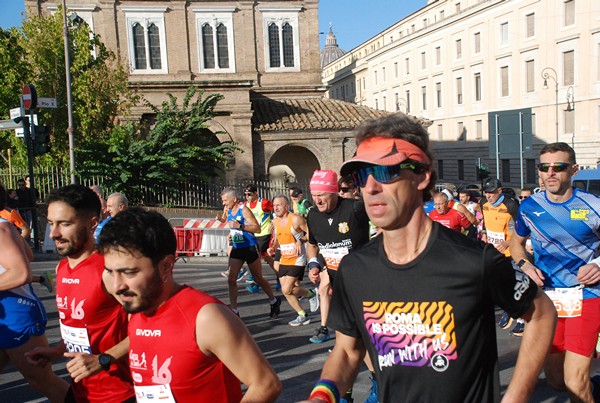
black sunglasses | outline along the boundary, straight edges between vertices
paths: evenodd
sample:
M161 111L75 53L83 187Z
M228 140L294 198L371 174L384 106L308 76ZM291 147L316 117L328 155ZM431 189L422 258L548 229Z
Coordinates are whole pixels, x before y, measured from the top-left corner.
M254 193L252 192L245 192L244 195L251 195Z
M340 190L340 192L344 193L348 193L354 190L354 188L346 187L342 187L338 190Z
M538 170L542 172L547 173L551 167L553 171L558 173L566 170L574 164L563 162L557 162L555 163L542 163L538 164Z

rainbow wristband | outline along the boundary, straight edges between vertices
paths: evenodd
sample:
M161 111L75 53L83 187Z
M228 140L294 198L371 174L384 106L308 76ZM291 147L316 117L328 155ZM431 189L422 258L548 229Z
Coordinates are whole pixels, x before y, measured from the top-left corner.
M340 396L339 391L337 387L333 381L325 379L320 379L315 385L309 397L309 401L314 398L319 398L323 400L328 403L338 403L340 400Z

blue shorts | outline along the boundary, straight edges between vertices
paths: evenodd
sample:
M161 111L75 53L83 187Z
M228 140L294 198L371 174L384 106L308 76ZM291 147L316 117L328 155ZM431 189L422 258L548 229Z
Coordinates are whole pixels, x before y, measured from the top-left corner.
M31 291L33 297L20 295L11 291L0 292L0 350L15 348L24 344L28 341L31 335L39 336L45 334L47 319L46 312L42 303ZM31 287L29 284L23 287Z

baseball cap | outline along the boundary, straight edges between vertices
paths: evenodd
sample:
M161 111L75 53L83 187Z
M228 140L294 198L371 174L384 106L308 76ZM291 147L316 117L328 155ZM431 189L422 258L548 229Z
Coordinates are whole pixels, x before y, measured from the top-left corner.
M501 182L497 179L493 178L485 182L483 189L484 192L493 192L502 186Z
M363 163L386 166L391 166L399 164L405 160L409 159L427 164L431 164L429 158L424 151L417 146L407 141L398 138L380 137L373 137L365 140L360 143L354 156L343 164L340 169L340 175L345 176L351 174Z
M292 197L297 197L302 194L303 194L303 191L301 189L297 188L295 188L291 194Z

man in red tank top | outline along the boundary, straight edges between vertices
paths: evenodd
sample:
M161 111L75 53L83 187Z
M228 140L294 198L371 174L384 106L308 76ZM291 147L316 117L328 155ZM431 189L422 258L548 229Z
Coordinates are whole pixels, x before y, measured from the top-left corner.
M242 398L240 381L247 385L245 401L273 402L281 393L281 383L242 322L230 309L217 299L186 285L179 284L173 279L176 245L176 238L168 221L158 213L132 208L120 213L107 223L99 237L98 248L105 258L104 285L119 300L130 317L129 328L129 365L138 399L158 399L162 402L239 402Z
M66 366L73 380L65 402L135 402L135 396L126 358L128 349L127 326L127 316L113 296L103 287L102 274L104 270L104 258L95 251L93 232L98 223L101 207L98 197L92 190L80 185L68 185L54 191L47 200L50 235L54 242L59 255L66 258L60 261L56 270L56 297L62 340L55 345L47 348L37 348L28 353L30 360L41 366L65 356L70 359Z

